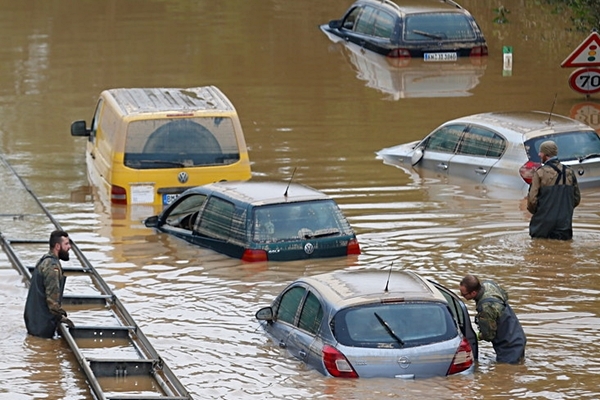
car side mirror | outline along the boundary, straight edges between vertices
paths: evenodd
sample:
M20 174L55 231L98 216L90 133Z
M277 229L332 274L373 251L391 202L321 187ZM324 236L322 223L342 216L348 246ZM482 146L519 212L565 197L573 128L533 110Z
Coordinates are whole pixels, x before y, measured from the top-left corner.
M411 165L413 166L417 164L422 158L424 154L424 147L422 146L418 146L414 151L412 156L411 157Z
M71 128L71 135L74 136L81 137L85 137L90 136L91 130L87 129L85 120L79 120L81 121L76 121L72 123Z
M273 321L274 317L273 314L273 310L271 306L262 308L256 312L255 317L259 320L269 321L267 322Z
M158 216L151 216L144 220L144 225L147 227L152 228L156 228L158 225Z
M334 29L340 29L342 26L342 21L340 20L333 20L328 23L329 28Z

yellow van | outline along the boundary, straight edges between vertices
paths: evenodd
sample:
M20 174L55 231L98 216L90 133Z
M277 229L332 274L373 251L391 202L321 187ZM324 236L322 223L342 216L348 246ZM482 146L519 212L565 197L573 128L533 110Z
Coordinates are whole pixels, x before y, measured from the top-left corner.
M121 88L102 91L89 129L84 120L72 122L71 136L87 136L86 162L91 183L99 188L101 197L107 196L112 204L140 204L169 205L184 189L217 181L248 180L251 176L250 164L244 136L236 110L228 98L217 88L212 86L190 88Z

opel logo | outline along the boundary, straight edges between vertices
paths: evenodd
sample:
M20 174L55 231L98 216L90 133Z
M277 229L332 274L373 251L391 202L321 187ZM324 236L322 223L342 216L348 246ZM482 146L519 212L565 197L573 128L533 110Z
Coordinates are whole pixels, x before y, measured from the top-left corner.
M397 358L397 362L401 368L408 368L411 363L410 359L404 356Z
M307 243L304 247L304 249L305 253L309 255L313 253L314 251L314 247L312 243Z
M178 175L178 180L181 184L185 184L187 182L189 177L187 173L185 172L180 172Z

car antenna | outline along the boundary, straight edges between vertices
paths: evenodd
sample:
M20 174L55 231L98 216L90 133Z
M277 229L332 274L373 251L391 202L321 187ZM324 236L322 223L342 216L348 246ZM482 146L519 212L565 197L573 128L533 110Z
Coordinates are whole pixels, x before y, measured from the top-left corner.
M384 292L388 292L388 288L391 275L393 265L393 261L390 266L390 270L388 276L386 284L384 291Z
M284 195L284 197L287 197L288 195L288 190L293 178L297 167L295 167L293 171L287 186Z
M557 93L555 93L555 95L551 108L548 118L548 120L546 122L547 125L551 125L551 119L553 111L556 101L557 97Z

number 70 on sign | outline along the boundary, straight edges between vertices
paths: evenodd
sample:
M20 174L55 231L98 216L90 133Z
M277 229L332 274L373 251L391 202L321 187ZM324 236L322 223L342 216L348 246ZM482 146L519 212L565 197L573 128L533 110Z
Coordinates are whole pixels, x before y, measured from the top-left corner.
M570 75L569 80L569 84L572 89L580 93L586 94L590 94L600 92L600 68L584 67L576 70Z

